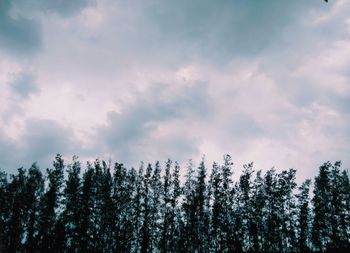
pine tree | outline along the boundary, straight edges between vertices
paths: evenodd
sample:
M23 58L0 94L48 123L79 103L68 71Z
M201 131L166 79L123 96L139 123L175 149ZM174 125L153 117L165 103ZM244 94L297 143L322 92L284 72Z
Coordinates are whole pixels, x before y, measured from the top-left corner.
M298 244L299 252L308 252L310 249L310 217L309 196L309 192L311 181L311 180L307 179L309 180L304 181L299 188L299 192L297 196L298 202Z
M150 225L149 223L150 231L150 244L151 251L149 252L154 252L159 246L162 235L161 234L161 198L163 190L163 186L161 180L161 167L159 161L157 161L154 167L153 173L150 182ZM170 159L167 163L171 163Z
M66 248L67 252L77 252L79 248L79 224L80 214L79 210L81 205L81 185L80 174L81 166L77 156L73 156L73 164L68 166L67 173L69 178L66 180L64 192L64 210L62 216L62 221L65 228L66 240Z
M330 162L325 162L319 169L319 175L315 178L314 187L314 196L312 200L313 205L314 209L313 210L314 214L312 230L312 239L315 250L325 251L329 245L331 241L331 227L332 229L331 220L331 198L332 200L331 191L331 174L330 170L332 166Z
M192 160L190 160L187 167L187 172L185 178L185 183L183 191L184 191L184 200L182 205L184 220L184 224L182 234L184 241L183 250L186 252L195 252L195 245L194 245L196 234L195 236L196 230L196 214L195 191L195 187L196 183L195 178L195 172Z
M243 166L244 168L243 172L240 177L239 182L239 186L237 191L238 199L238 209L236 214L240 216L241 226L241 231L238 231L242 244L244 251L251 251L253 248L253 243L252 239L253 237L251 233L253 225L252 221L253 221L252 209L251 205L252 191L253 185L252 187L251 176L253 172L253 163Z
M35 239L39 230L39 220L38 220L40 212L40 200L43 196L44 188L44 179L42 174L40 170L35 163L34 163L28 171L26 186L26 195L25 199L27 214L26 228L26 232L25 251L28 252L34 252L37 247L37 243Z
M277 190L277 177L274 169L269 169L265 175L264 180L264 190L266 198L266 210L264 215L265 223L265 232L264 237L265 241L263 250L267 252L280 252L280 233L279 229L281 222L280 217L278 213L278 209L281 196L279 194Z
M341 246L341 224L342 198L342 183L341 174L340 170L341 162L337 162L332 166L330 175L331 193L331 206L330 221L332 230L330 248L335 249L339 249Z
M296 245L296 233L297 227L296 223L297 217L297 212L295 200L295 197L293 193L296 187L295 179L296 171L295 169L291 169L287 171L282 171L278 176L278 186L280 197L279 215L281 220L280 245L281 251L286 252L293 252L293 245Z
M343 170L341 176L341 191L340 189L341 196L342 202L341 200L340 222L340 228L341 234L340 239L341 249L345 252L349 252L350 250L350 185L349 176L346 170Z
M112 194L113 182L109 166L104 162L102 162L103 166L103 169L101 177L101 182L100 186L99 193L101 199L100 212L100 232L99 230L100 245L99 249L103 252L111 252L113 248L113 232L115 220L114 206L113 201Z
M251 236L252 248L252 252L260 252L264 251L265 247L265 236L266 232L265 219L265 213L267 197L265 193L264 184L264 179L261 175L261 170L257 171L253 186L252 193L251 225L251 230L250 232Z
M242 245L238 232L237 224L241 224L238 219L236 219L240 217L235 215L234 205L233 201L235 196L235 189L233 188L233 184L232 177L233 173L232 168L233 164L232 159L230 155L224 155L224 163L221 167L222 182L221 191L221 209L222 213L220 222L222 235L221 236L221 242L223 246L224 252L242 252Z
M170 233L170 237L171 239L169 245L169 251L170 253L179 252L181 248L182 242L181 229L183 224L182 223L181 208L179 205L180 198L182 191L180 183L180 167L179 165L176 161L172 175L173 181L172 185L173 185L171 197L171 214L172 218L171 223L169 227Z
M142 216L141 235L141 253L143 253L152 252L153 248L152 247L150 224L152 223L151 208L151 197L150 182L152 174L152 168L151 164L148 164L146 171L146 172L143 178L142 183L141 200L142 198L141 207Z
M212 243L211 250L215 252L233 252L231 251L239 252L243 249L238 237L237 224L240 224L239 217L235 214L234 205L234 200L235 190L233 186L232 175L232 158L227 154L224 158L224 164L220 166L214 162L210 180L211 190L213 198L212 203L212 225L210 236Z
M61 155L56 155L53 169L47 169L46 181L35 163L27 170L20 168L16 174L9 177L0 170L0 252L131 252L135 253L158 252L326 252L348 252L350 248L350 181L346 170L341 171L341 162L332 163L328 162L321 166L315 180L312 202L314 208L310 208L309 193L311 181L307 180L300 185L297 194L293 193L298 185L295 183L296 169L282 170L279 174L273 169L268 170L263 178L259 170L253 180L253 163L245 165L237 183L232 182L232 162L230 156L225 156L223 165L213 164L210 177L207 184L207 170L203 159L197 168L189 161L183 189L180 183L180 166L169 159L165 164L165 173L161 174L161 167L158 161L153 168L150 163L144 172L142 163L138 172L134 169L128 170L121 164L115 163L112 177L109 164L97 159L93 164L88 163L81 180L80 175L81 166L77 158L73 156L73 163L67 167L67 177L65 182L63 172L65 166Z
M204 157L199 166L196 180L195 193L195 198L194 202L195 206L195 220L196 218L195 226L196 224L195 231L195 252L206 252L208 248L208 227L209 219L208 214L206 208L207 188L206 181L206 169L204 161Z
M6 224L7 219L8 215L8 211L10 210L8 204L8 187L7 174L0 170L0 253L6 252L5 251L5 246L6 242L5 237L8 230Z
M161 252L169 252L170 250L170 245L172 238L171 232L173 219L172 215L171 196L172 181L171 174L171 169L172 163L170 159L166 162L165 170L165 174L163 178L162 202L162 231L160 245Z
M114 206L115 214L114 223L114 252L131 252L131 247L133 232L133 224L134 212L132 200L134 195L136 191L136 174L134 170L127 172L126 168L121 164L117 163L114 165L113 186L113 191L112 195Z
M93 187L94 173L94 169L89 162L87 165L87 170L84 172L82 185L80 206L78 210L79 215L78 228L79 240L79 244L77 252L93 252L92 239L93 241L92 233L93 227L92 229L91 218L90 220L93 210Z
M135 188L135 189L132 200L132 207L133 205L132 211L133 209L132 216L133 217L132 228L133 234L131 246L131 252L140 252L141 246L141 244L140 239L142 235L141 226L142 228L143 216L143 204L144 198L143 200L144 194L144 177L143 173L144 173L143 163L141 163L141 165L137 173L133 167L130 173L130 182L134 182Z
M38 238L38 244L40 252L53 252L55 243L55 227L58 215L58 208L60 207L61 195L61 188L63 184L64 161L61 155L56 155L53 165L55 167L52 169L47 169L48 179L48 188L43 197L41 201L41 207L39 220L40 224Z
M221 174L219 170L219 166L218 164L214 162L212 167L212 171L210 179L210 195L211 193L213 199L212 202L212 206L211 204L212 209L211 214L212 214L211 221L211 232L210 230L211 245L210 250L213 252L221 252L222 248L221 247L221 222L220 224L222 208L221 205Z
M90 221L91 227L90 234L92 246L92 250L95 252L104 252L105 248L112 246L105 242L111 241L112 229L114 220L112 212L113 208L112 199L112 180L110 172L105 162L98 159L96 159L94 163L94 172L91 190L92 190L92 208L90 214ZM107 252L112 249L108 249Z
M24 169L20 168L17 175L12 175L12 179L9 185L10 199L10 214L8 222L8 242L7 251L12 252L23 251L22 242L24 231L25 219L26 215L25 198L26 172Z
M341 162L339 161L332 166L331 173L331 217L330 217L332 228L331 243L329 248L335 251L350 249L349 248L350 243L348 238L349 224L349 204L348 200L349 192L349 180L345 170L342 174L341 169Z

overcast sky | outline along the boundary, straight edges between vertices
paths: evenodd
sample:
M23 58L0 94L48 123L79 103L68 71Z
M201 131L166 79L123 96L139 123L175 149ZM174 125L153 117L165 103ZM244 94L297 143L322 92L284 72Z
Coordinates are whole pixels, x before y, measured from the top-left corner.
M84 161L98 157L137 166L140 160L148 162L170 158L185 164L190 157L198 162L205 153L208 163L215 160L221 162L224 154L230 153L239 170L242 164L254 161L256 168L268 169L274 166L278 169L296 168L301 178L314 176L319 165L326 161L342 160L344 167L349 168L350 161L350 0L330 0L328 4L321 0L248 0L168 0L74 0L0 0L0 168L13 173L18 166L29 167L34 160L43 168L49 166L56 153L62 153L68 162L75 153Z

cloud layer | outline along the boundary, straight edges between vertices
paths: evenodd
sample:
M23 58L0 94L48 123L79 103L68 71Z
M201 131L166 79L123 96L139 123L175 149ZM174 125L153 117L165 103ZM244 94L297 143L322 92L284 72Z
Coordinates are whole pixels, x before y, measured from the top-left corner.
M0 167L8 171L38 161L43 167L50 166L50 159L59 152L69 157L77 153L82 159L110 158L135 166L142 160L151 161L171 158L184 163L189 158L199 159L205 153L208 161L220 160L225 153L232 154L238 166L253 160L259 168L283 168L296 167L303 178L311 176L323 161L342 159L345 166L349 166L350 114L350 3L344 0L334 1L328 4L321 1L222 1L143 1L82 0L76 1L6 0L0 2L0 103Z

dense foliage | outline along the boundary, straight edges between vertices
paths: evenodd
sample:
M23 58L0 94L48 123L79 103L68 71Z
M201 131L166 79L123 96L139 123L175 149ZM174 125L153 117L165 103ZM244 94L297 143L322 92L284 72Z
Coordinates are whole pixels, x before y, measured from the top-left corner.
M28 169L18 169L18 174L9 176L0 171L0 252L192 252L346 252L350 252L350 187L348 173L341 169L341 162L333 164L328 162L322 165L312 187L311 180L307 180L299 186L295 183L296 170L292 169L278 172L271 168L263 175L261 171L254 172L253 164L245 165L238 181L233 181L233 164L229 155L225 156L222 165L214 163L208 176L207 168L203 160L196 168L190 160L183 174L178 164L169 160L163 165L158 162L153 165L141 165L138 170L125 168L122 164L117 163L113 165L99 160L88 164L83 173L78 159L74 156L71 164L66 166L61 155L57 155L51 168L43 175L35 163ZM310 201L309 193L311 186L314 191Z

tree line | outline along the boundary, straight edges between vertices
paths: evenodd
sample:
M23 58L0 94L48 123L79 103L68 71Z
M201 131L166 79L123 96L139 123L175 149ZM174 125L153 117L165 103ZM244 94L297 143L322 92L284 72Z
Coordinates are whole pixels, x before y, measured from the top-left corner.
M209 171L203 159L196 167L190 160L183 173L177 162L167 161L163 165L159 162L147 165L142 163L138 169L128 169L122 164L97 160L92 163L88 162L84 172L77 157L73 157L72 163L65 165L62 155L56 155L52 168L48 168L45 176L35 163L29 169L19 168L17 174L9 175L0 171L0 252L133 252L137 253L156 252L284 252L350 252L350 190L349 177L346 170L342 170L340 162L333 163L327 162L320 166L312 185L311 180L306 180L298 186L296 182L296 169L290 169L277 172L273 169L255 172L252 163L245 165L237 182L233 181L233 162L229 155L224 156L222 164L214 163Z

